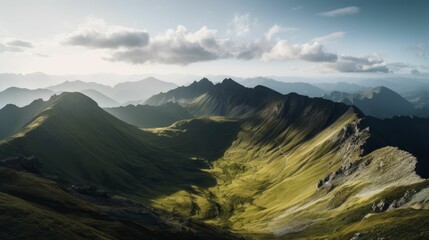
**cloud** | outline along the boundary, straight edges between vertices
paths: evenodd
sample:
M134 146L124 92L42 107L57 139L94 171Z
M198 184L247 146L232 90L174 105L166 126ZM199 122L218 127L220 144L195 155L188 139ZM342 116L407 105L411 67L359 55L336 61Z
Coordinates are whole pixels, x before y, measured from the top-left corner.
M318 37L313 39L312 41L322 43L322 44L336 42L334 41L340 40L344 37L346 33L344 32L335 32L324 36Z
M293 7L291 10L291 11L295 11L299 10L303 8L303 6L295 6L297 7Z
M183 26L179 26L175 29L169 29L163 34L150 39L147 45L141 47L115 51L107 59L111 61L123 61L134 64L140 64L148 62L155 63L173 64L186 65L191 63L214 60L221 58L226 58L230 56L228 49L230 48L228 39L222 39L216 38L216 30L208 29L207 27L203 27L199 30L193 33L189 31Z
M252 23L249 13L242 15L235 15L234 17L228 25L228 31L238 37L243 36L249 33L251 29L251 26L256 24L258 19L254 19Z
M388 67L386 62L377 54L366 55L361 57L345 56L339 56L337 61L327 64L328 67L336 71L341 72L376 72L389 73L390 71Z
M23 48L19 47L10 46L6 44L0 43L0 53L11 52L16 53L23 52L24 50Z
M113 49L123 47L139 47L147 45L149 41L149 34L145 30L141 30L137 29L120 26L107 26L103 20L97 19L90 19L88 22L81 26L80 26L78 30L64 37L64 43L74 46L80 46L92 48L108 48Z
M335 17L339 16L350 15L358 13L360 10L361 9L355 6L351 6L349 7L348 7L337 9L331 11L323 12L319 13L318 15L326 17Z
M359 57L345 56L326 50L324 43L332 42L340 39L346 34L342 32L336 32L316 38L308 42L300 43L292 43L283 39L273 39L274 35L280 32L291 30L275 24L260 38L245 42L232 39L219 37L216 30L204 26L196 31L191 31L180 25L174 29L170 29L159 35L151 36L147 31L107 25L102 21L96 21L89 25L85 25L71 34L64 35L68 41L64 42L70 45L70 41L75 45L95 49L103 48L105 52L104 59L114 62L118 61L133 64L146 64L144 63L186 65L199 62L211 61L219 59L232 59L249 60L258 59L265 62L272 61L304 61L317 63L321 66L339 72L382 72L387 73L396 67L402 68L404 66L388 64L377 54L372 54ZM129 41L128 35L144 33L145 40ZM0 52L4 47L9 47L0 45ZM80 39L79 44L76 44L76 39Z
M46 58L50 57L50 55L42 53L34 53L33 56L39 57Z
M416 56L421 57L425 59L427 58L427 51L426 46L421 43L419 43L409 48L411 51L415 52Z
M248 60L249 60L261 58L262 55L267 52L272 48L272 43L268 42L268 40L266 39L262 39L260 40L256 40L256 41L245 44L239 45L241 46L235 46L232 50L234 58L235 56L237 59Z
M323 45L317 42L306 43L302 44L291 44L285 40L279 40L268 53L264 53L262 57L263 61L282 60L291 60L298 59L313 62L333 62L337 60L337 55L333 53L330 53L325 50Z
M297 29L295 28L289 28L283 27L279 25L276 24L272 26L265 34L266 39L270 40L273 36L277 34L283 32L294 31Z
M413 71L412 69L410 73L413 75L421 75L421 72L415 69L413 69Z
M28 41L20 40L11 38L7 38L0 41L0 53L9 52L18 53L23 52L30 48L32 48L34 47L32 43Z
M31 42L22 40L14 39L15 40L11 40L7 42L7 45L14 47L25 48L32 48L34 47L32 43Z

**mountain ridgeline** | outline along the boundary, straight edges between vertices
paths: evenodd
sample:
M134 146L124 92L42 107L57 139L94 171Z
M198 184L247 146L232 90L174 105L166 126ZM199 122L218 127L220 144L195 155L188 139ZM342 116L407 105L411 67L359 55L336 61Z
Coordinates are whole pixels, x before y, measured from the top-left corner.
M0 159L33 156L39 160L41 176L25 173L28 178L51 176L78 184L93 185L109 191L118 198L126 198L158 213L158 222L166 221L161 213L172 212L179 216L190 217L192 221L179 226L193 234L190 238L217 236L221 238L233 238L237 236L220 231L219 227L251 239L349 239L353 238L372 239L420 239L429 237L429 232L426 227L429 222L429 181L423 178L428 177L429 118L403 117L384 120L366 116L358 107L321 98L312 98L292 93L285 95L263 86L247 88L229 78L215 85L205 78L186 87L180 87L151 97L144 102L152 106L130 106L103 110L91 99L80 93L65 93L51 97L48 101L37 101L24 108L10 107L0 110L0 119L4 118L2 111L18 112L6 120L14 131L4 131L0 146ZM90 231L111 238L119 238L115 229L125 228L119 221L109 233L99 225L107 219L87 214L84 226L96 230ZM143 221L135 215L125 214L119 219L133 223L129 226L136 235L141 227L151 230L151 234L157 233L159 228ZM24 198L22 194L0 188L7 199L19 198L21 205L15 207L20 211L35 198ZM53 187L43 191L69 198L70 192L60 192ZM119 212L117 203L103 209L110 214ZM93 196L87 206L97 208L101 200ZM40 209L26 208L25 211L39 213ZM53 222L48 224L50 231L57 229ZM93 217L98 223L89 223ZM175 218L169 224L178 224ZM118 120L114 114L128 123Z

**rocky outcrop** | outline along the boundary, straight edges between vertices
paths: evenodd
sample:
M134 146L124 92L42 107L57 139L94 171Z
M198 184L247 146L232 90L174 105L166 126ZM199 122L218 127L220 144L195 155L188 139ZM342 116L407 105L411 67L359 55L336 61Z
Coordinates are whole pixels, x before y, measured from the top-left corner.
M81 194L86 195L88 195L94 197L110 198L112 197L112 193L110 192L97 187L98 186L88 185L84 185L74 184L69 187L69 190L74 191Z
M396 199L382 199L377 202L373 202L371 209L375 212L380 212L392 210L399 208L408 203L417 192L417 190L415 189L409 189L400 197Z
M40 174L40 164L38 160L32 156L33 157L14 157L2 160L0 160L0 166L6 167L9 168L19 171L23 171L41 175Z

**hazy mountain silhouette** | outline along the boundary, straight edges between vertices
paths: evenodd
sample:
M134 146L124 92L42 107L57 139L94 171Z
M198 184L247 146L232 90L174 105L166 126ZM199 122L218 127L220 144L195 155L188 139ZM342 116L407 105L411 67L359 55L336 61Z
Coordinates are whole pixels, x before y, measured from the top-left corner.
M0 108L3 108L5 105L10 104L16 105L21 107L29 104L35 100L38 99L42 99L46 100L50 98L55 93L51 91L44 89L37 89L33 90L21 88L13 87L12 87L0 92Z
M331 92L330 94L324 95L324 98L329 99L333 101L345 103L349 105L354 105L361 109L365 114L381 118L387 118L400 115L412 115L414 112L414 106L409 102L397 93L385 87L376 87L364 92L352 94L348 93L340 92Z
M285 82L273 80L268 78L259 77L257 78L251 78L240 81L240 84L247 87L255 87L261 85L272 89L283 94L287 94L293 92L303 95L311 97L320 97L326 94L324 90L308 83L302 82Z

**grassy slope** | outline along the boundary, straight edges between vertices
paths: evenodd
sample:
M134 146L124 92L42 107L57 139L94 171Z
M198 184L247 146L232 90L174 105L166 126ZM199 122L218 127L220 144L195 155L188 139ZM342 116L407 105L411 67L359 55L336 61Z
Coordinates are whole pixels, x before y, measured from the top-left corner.
M90 107L90 111L77 109L73 112L75 104L65 107L53 107L42 113L36 121L17 136L0 145L0 153L20 153L23 149L45 161L45 170L63 174L73 179L99 183L110 188L136 193L149 199L153 205L220 225L248 235L265 237L274 235L288 239L321 236L347 237L359 230L369 229L373 220L370 216L367 224L360 222L369 213L372 203L391 194L401 195L406 189L427 188L427 184L414 173L415 158L395 148L383 148L361 158L361 149L370 133L359 125L361 114L353 108L319 99L315 100L291 94L283 98L275 98L260 107L257 115L249 119L229 120L221 118L199 119L180 122L168 128L140 131ZM339 177L333 186L317 190L316 183L345 164L354 162L362 165L354 174ZM385 219L389 224L406 226L414 221L425 221L425 211L419 211L415 218L408 216L411 222ZM374 215L374 224L385 216L413 211L406 208ZM47 146L39 143L61 138L63 142ZM115 181L105 181L101 170L115 177ZM214 103L204 102L215 110L225 110ZM149 185L157 190L156 194L149 191ZM124 168L123 163L132 164L131 168ZM85 169L91 170L86 180ZM65 165L70 172L61 172ZM128 183L138 183L130 189ZM383 229L379 234L388 234ZM73 149L81 149L77 154ZM369 161L369 165L360 164Z
M104 110L116 117L128 123L141 128L146 128L163 127L168 126L176 122L181 120L193 118L193 116L182 107L178 104L174 103L167 103L159 106L141 105L135 106L129 105L125 107L105 108Z
M368 235L395 237L395 232L390 234L384 230L368 232L373 218L368 219L368 225L359 223L370 212L372 203L387 196L393 192L402 194L408 189L415 189L415 184L420 184L420 188L428 187L428 182L423 182L414 172L415 158L395 148L382 148L363 158L361 156L361 148L370 134L367 129L361 129L359 123L361 114L353 109L349 109L321 101L316 103L299 97L302 102L286 103L281 101L270 107L263 109L256 117L249 120L240 120L240 129L234 140L220 158L213 162L213 168L208 171L216 177L217 185L206 189L196 188L191 191L180 191L156 200L154 205L205 220L210 223L229 227L248 236L266 238L272 234L288 239L322 236L326 237L335 236L341 238L348 237L356 232L351 226L356 226ZM317 182L347 163L371 161L367 169L357 171L354 175L343 177L343 181L329 188L320 190L316 189ZM170 136L168 143L180 139L179 143L185 140L189 142L203 140L194 140L196 136L172 127L151 131L156 134ZM416 216L402 222L396 218L391 221L385 219L385 224L392 224L392 229L396 226L405 231L406 227L416 221L426 222L424 210ZM200 153L182 149L179 144L175 151L183 151L195 156L205 158ZM380 213L373 216L388 216L395 213ZM403 212L412 211L407 208L393 211ZM218 118L213 120L218 123L227 122ZM297 106L295 111L284 106ZM199 135L201 139L214 136ZM318 124L314 124L313 119L319 119ZM204 147L217 148L209 144ZM421 231L417 234L428 234Z
M0 110L0 140L4 139L15 134L28 124L33 118L39 112L46 107L44 102L41 100L37 100L32 103L24 107L20 108L14 105L9 104Z
M213 177L199 169L205 166L203 162L196 160L192 161L179 154L163 149L154 146L148 142L146 134L137 128L120 121L96 106L96 103L80 93L66 93L49 101L49 106L35 117L33 122L17 134L7 140L0 142L0 157L6 157L20 155L28 156L33 155L40 159L45 173L64 177L74 182L96 184L120 193L142 197L147 200L160 194L168 194L193 185L203 186L207 187L215 184Z
M234 238L230 234L194 221L189 221L136 204L117 196L110 200L90 198L66 191L63 187L48 179L35 175L16 171L0 167L0 239L12 239L173 239L205 239Z

